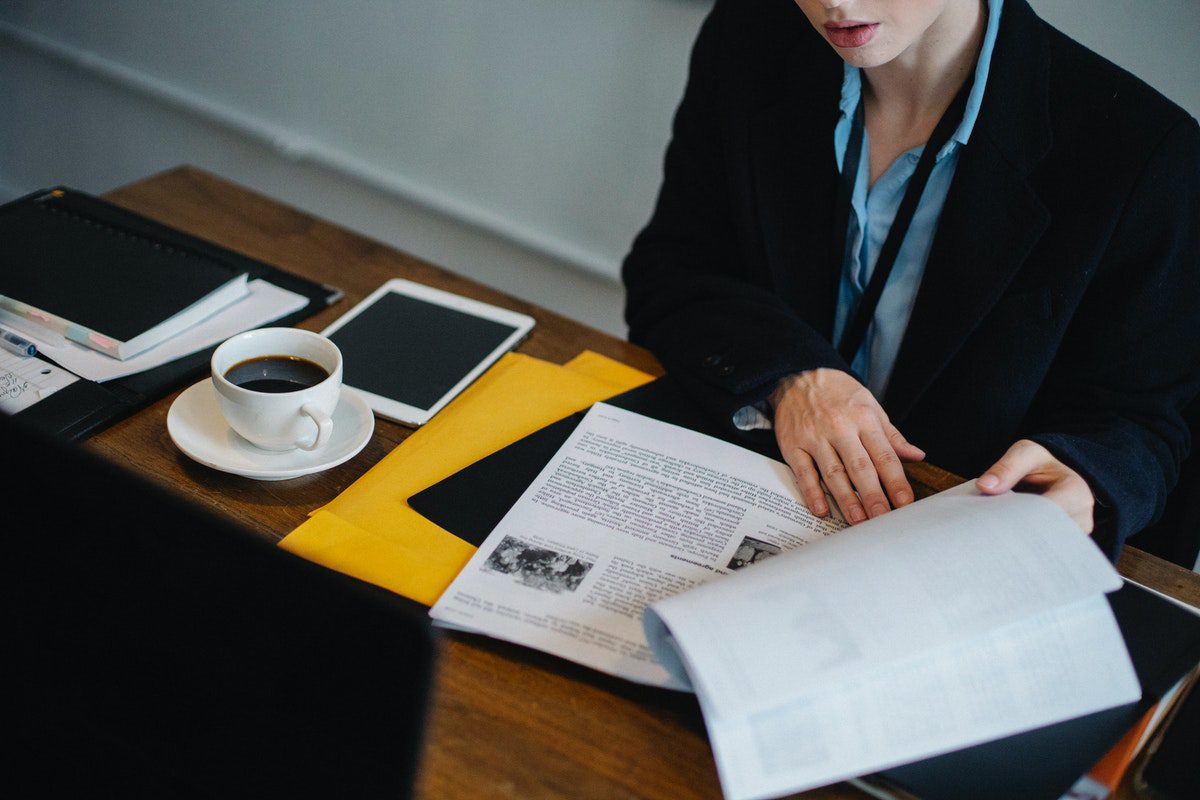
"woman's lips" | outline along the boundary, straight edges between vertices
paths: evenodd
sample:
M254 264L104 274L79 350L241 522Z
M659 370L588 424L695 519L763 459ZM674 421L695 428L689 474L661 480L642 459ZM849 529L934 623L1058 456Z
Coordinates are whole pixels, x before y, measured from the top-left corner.
M833 45L840 48L856 48L867 44L873 37L878 23L841 22L843 23L826 23L824 27L828 38Z

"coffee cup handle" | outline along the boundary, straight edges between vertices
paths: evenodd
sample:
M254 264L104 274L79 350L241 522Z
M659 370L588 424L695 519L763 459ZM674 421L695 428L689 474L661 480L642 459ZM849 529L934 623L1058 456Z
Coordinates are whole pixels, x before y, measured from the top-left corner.
M302 449L309 451L315 450L326 444L332 435L333 427L333 422L331 417L309 402L301 407L301 412L311 418L317 426L317 435L309 445L302 442L296 444Z

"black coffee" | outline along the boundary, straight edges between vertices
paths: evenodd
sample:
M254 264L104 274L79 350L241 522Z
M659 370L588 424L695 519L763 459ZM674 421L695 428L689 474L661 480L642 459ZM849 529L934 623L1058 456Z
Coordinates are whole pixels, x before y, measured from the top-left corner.
M297 391L312 387L328 378L330 373L316 363L299 357L279 355L268 355L245 360L234 365L225 372L224 377L233 384L248 390L267 393L281 393Z

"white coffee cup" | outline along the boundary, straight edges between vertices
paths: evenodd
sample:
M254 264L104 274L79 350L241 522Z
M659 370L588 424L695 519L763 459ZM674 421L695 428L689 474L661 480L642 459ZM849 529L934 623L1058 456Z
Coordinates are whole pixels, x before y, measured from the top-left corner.
M234 431L255 446L269 451L316 450L329 443L333 430L332 415L340 398L343 370L342 354L334 343L320 334L297 328L261 328L235 335L216 348L211 359L212 379L221 413ZM279 377L268 372L274 366L268 357L305 360L329 374L321 380L319 371L311 370L319 382L288 391L262 391L235 384L226 376L236 365L243 374L248 368L243 362L254 361L254 366L263 365L263 378Z

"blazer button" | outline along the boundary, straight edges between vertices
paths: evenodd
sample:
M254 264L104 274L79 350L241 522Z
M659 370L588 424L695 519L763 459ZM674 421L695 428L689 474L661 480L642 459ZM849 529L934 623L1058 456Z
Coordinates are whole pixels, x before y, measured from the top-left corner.
M702 366L708 368L712 368L716 367L722 363L722 357L717 354L713 354L706 357L702 360Z
M725 376L729 375L734 372L735 367L730 364L726 364L717 369L717 374L721 376Z

